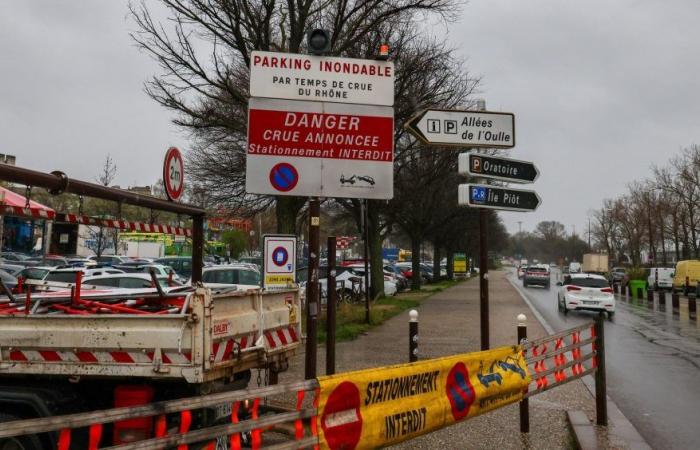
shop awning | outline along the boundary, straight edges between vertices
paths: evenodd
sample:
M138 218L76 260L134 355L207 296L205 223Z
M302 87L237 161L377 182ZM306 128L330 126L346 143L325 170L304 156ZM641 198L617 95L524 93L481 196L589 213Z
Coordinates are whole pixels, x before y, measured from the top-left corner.
M0 214L4 215L24 217L36 219L44 219L53 220L56 214L54 210L37 202L30 200L28 209L26 199L24 196L0 186Z

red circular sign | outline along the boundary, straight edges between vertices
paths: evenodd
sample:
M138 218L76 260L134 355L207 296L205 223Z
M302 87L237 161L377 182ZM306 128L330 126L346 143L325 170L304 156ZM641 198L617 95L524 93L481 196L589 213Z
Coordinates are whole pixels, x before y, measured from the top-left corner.
M452 368L448 374L446 385L446 391L451 407L452 414L456 422L462 420L468 415L470 408L476 397L474 388L469 379L468 371L464 363L458 362Z
M287 192L292 190L297 184L299 180L299 175L297 169L289 163L278 163L270 169L269 180L272 186L277 190L281 192Z
M184 189L184 162L180 152L176 147L172 147L167 150L164 162L163 174L163 178L166 195L170 200L174 201L178 200L182 196Z
M360 440L362 429L362 418L360 410L360 393L357 387L352 383L348 381L344 381L337 386L329 396L321 417L321 426L327 443L331 450L351 450L355 449Z

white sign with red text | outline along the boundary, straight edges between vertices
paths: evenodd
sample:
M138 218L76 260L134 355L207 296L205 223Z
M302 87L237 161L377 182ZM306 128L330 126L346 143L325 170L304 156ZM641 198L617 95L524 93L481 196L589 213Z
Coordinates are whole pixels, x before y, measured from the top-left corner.
M393 137L394 129L393 107L251 98L249 103L247 161L246 170L246 192L256 194L351 198L388 199L393 198Z
M390 106L394 105L394 64L389 61L354 59L284 53L254 51L251 56L250 71L250 97L258 97L373 105Z

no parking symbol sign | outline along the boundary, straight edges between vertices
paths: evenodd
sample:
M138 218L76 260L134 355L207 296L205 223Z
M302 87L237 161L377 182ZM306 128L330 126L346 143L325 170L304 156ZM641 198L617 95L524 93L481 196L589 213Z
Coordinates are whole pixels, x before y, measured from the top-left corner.
M286 288L295 283L296 259L296 236L292 235L263 235L264 245L263 271L264 269L263 286L265 289Z

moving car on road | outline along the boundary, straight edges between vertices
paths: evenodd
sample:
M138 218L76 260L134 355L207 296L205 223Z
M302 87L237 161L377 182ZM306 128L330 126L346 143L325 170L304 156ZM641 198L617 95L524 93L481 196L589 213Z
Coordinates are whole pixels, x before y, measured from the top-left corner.
M537 265L528 267L524 274L523 279L523 286L526 287L535 285L542 286L547 289L551 288L550 287L550 272L546 266L542 265Z
M582 274L573 274L565 276L563 282L558 282L559 289L557 297L558 305L558 310L566 315L571 310L605 311L610 319L614 316L615 310L615 299L612 288L610 287L606 278L600 275L594 274L580 273Z
M524 265L519 266L517 270L517 273L518 279L522 279L523 278L528 267L529 266L522 264Z

